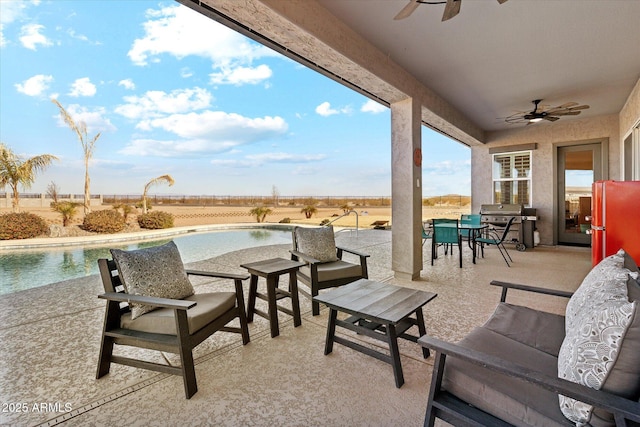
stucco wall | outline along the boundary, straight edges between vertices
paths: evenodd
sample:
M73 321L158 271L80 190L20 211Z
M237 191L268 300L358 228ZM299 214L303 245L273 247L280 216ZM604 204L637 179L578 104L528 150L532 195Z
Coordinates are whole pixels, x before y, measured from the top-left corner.
M507 131L491 133L488 137L489 143L484 146L472 147L472 212L478 212L482 204L492 203L492 176L490 148L536 143L538 148L533 150L532 163L532 207L536 208L540 219L537 223L541 244L553 244L554 226L553 217L555 210L554 155L557 145L577 144L600 140L609 142L608 163L608 179L620 179L620 126L617 114L589 119L561 122L536 124Z
M640 119L640 79L639 79L620 113L620 135L622 139L633 127Z

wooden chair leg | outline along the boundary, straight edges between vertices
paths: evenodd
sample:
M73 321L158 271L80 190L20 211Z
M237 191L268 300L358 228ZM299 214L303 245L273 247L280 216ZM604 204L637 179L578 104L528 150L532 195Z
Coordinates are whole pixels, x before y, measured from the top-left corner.
M181 366L186 398L189 399L197 392L197 386L192 348L189 342L189 337L188 322L186 310L176 310L176 325L179 348L179 354L181 361Z
M112 354L114 345L113 338L105 336L103 331L101 344L96 375L96 379L98 379L109 373Z

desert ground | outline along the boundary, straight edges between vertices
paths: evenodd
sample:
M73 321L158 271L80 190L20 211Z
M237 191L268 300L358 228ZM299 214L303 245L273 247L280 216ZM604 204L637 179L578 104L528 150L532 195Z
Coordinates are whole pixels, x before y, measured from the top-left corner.
M280 206L269 208L273 211L265 217L264 223L278 223L288 218L291 223L301 224L318 225L324 220L335 220L334 227L356 227L356 221L359 228L371 228L373 223L377 221L388 221L387 225L392 226L391 207L370 207L362 206L353 209L358 215L350 214L341 218L335 218L345 213L339 207L318 207L318 211L309 219L305 218L300 206ZM256 217L248 213L253 208L249 206L205 206L160 205L153 207L153 210L168 212L174 215L174 227L184 226L217 224L256 223ZM48 208L22 207L20 211L26 211L42 216L50 225L57 225L58 235L63 236L73 236L92 233L84 232L81 228L83 217L82 207L78 207L78 212L71 225L63 229L61 215ZM470 206L446 206L428 207L424 206L422 212L423 220L434 218L459 218L461 214L470 213ZM136 213L128 217L127 221L128 225L126 231L131 232L139 228L135 219ZM112 209L112 205L93 206L91 210ZM11 212L11 208L1 208L0 214Z

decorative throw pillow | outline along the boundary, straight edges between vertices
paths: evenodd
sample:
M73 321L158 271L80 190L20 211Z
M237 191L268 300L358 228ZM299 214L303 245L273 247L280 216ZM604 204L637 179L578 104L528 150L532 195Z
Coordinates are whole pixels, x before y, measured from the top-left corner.
M626 289L617 285L622 281L626 281L630 271L624 267L624 251L620 250L619 252L604 259L592 269L584 279L582 283L570 299L566 307L565 320L565 331L568 332L580 326L586 311L590 310L594 302L603 302L610 299L621 300L627 300Z
M177 246L173 241L163 245L130 251L114 249L110 251L116 263L119 275L128 294L176 299L181 299L194 294L194 289L187 276ZM132 320L147 312L154 310L153 306L131 303Z
M336 249L334 232L332 226L324 227L308 228L298 227L294 229L296 243L298 251L316 259L322 262L330 262L337 261Z
M616 365L623 346L623 341L632 322L637 315L636 304L628 302L624 300L613 299L600 303L578 327L568 330L558 356L558 377L599 390L602 388ZM593 411L592 406L576 400L560 395L559 400L561 410L566 417L578 425L587 425L591 419ZM612 392L628 392L625 380L620 386L624 390L612 390ZM637 383L637 371L634 378L627 374L623 376ZM630 343L632 347L637 348L637 343Z

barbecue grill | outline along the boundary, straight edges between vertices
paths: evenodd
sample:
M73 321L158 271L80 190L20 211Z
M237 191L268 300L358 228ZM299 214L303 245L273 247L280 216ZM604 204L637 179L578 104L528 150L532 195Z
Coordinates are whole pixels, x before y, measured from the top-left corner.
M505 240L508 243L514 243L518 251L523 251L534 246L533 239L533 232L535 228L535 222L537 219L536 210L531 208L526 208L522 205L516 204L482 204L480 212L482 224L488 224L500 232L506 227L507 223L511 217L515 218L512 224L509 234Z

